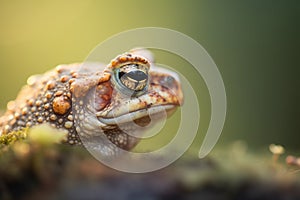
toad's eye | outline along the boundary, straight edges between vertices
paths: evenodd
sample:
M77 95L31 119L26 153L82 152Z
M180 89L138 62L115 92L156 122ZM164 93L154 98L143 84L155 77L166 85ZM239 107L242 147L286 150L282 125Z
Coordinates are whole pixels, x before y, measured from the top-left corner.
M129 54L131 53L126 53L120 56L119 56L112 61L108 69L110 69L113 74L115 85L121 92L127 95L131 95L138 96L146 92L148 85L148 80L149 78L148 71L150 67L150 63L144 58L140 56Z

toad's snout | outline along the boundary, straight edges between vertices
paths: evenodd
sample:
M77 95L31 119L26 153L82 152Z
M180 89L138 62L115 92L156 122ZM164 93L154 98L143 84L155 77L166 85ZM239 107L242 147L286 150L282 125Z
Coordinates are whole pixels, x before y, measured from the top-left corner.
M181 84L179 76L176 72L163 68L153 66L152 69L154 71L150 71L151 78L150 81L150 89L157 90L153 88L155 88L159 87L160 92L158 93L161 94L168 93L167 99L170 104L173 104L178 106L182 105L183 101L183 93L181 88Z

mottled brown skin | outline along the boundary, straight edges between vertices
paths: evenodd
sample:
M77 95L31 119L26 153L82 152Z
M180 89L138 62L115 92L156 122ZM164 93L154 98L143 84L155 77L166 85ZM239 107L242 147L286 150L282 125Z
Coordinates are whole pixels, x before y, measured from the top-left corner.
M142 126L149 122L147 114L142 114L135 111L148 110L155 106L173 105L168 107L169 110L179 106L182 102L182 94L179 82L175 78L168 74L153 70L148 72L151 64L145 57L132 53L125 53L115 58L108 66L98 63L89 63L65 65L60 65L55 69L44 74L30 77L25 85L15 100L8 103L6 113L0 119L0 135L7 134L13 131L43 123L49 123L54 127L60 129L64 129L68 131L68 137L66 142L70 144L82 144L82 138L100 138L104 135L114 144L124 149L128 150L134 147L138 141L138 139L125 133L132 130L131 125L126 120L118 124L114 124L111 120L120 116L125 116L128 112L133 114L134 118L134 122ZM137 91L131 90L127 88L116 80L115 71L120 69L127 70L124 66L133 67L134 70L139 70L142 75L147 75L147 84L142 91L141 89L144 83L139 85ZM124 76L130 84L128 87L140 84L133 80L128 76ZM132 93L128 97L128 91Z

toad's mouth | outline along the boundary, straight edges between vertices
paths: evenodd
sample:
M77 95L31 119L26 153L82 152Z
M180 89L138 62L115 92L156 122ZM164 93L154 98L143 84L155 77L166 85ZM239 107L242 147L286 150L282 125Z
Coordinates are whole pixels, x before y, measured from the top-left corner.
M163 105L153 106L154 107L140 109L132 112L126 113L122 115L109 118L98 117L98 120L103 123L107 125L113 125L122 124L135 121L142 118L153 115L158 115L164 112L165 112L168 114L174 110L175 110L177 106L175 105L169 104L165 104L167 105Z
M145 130L144 127L150 125L154 124L163 117L170 114L179 106L171 104L167 104L163 105L159 105L148 108L141 109L115 117L109 118L102 118L98 117L98 121L107 125L101 128L108 140L118 147L124 150L130 150L134 148L140 140ZM132 122L139 126L133 126ZM116 151L116 148L112 148Z

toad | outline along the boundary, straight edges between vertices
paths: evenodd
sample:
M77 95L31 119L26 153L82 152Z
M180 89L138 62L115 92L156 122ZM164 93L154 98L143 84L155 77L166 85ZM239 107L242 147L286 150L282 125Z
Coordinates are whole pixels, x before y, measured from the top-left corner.
M87 63L63 65L59 65L53 70L49 71L44 74L31 76L14 101L10 101L7 105L7 111L0 119L0 135L9 134L10 132L20 130L27 127L31 127L38 124L47 123L58 129L65 129L68 133L67 138L65 142L72 145L82 144L82 138L91 138L99 136L105 136L111 143L125 150L130 150L138 143L139 138L129 133L136 131L140 127L146 126L151 120L149 115L159 115L163 112L169 113L182 104L183 96L179 79L176 73L166 69L155 67L151 52L144 49L135 49L115 57L108 65L97 63Z

